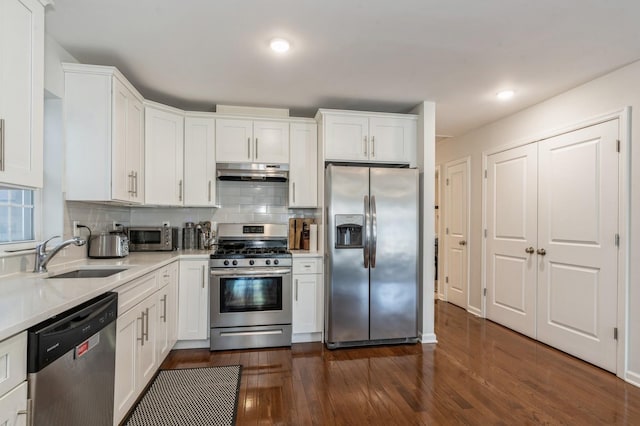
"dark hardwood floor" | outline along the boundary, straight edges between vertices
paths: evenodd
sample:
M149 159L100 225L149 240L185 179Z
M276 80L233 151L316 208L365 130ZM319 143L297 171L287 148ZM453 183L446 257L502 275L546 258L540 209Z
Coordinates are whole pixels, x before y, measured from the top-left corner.
M494 424L557 424L590 425L615 424L640 425L640 389L628 384L609 373L486 320L477 318L446 302L436 302L436 332L439 343L335 350L330 352L319 343L294 344L292 348L217 352L205 350L179 350L171 352L161 368L181 368L238 364L243 365L237 420L238 425L278 424L295 425L349 425Z

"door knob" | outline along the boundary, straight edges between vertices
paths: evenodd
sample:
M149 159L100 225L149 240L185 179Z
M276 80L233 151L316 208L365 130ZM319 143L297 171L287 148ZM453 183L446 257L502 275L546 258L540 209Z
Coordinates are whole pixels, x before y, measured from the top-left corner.
M466 245L466 241L464 240L460 240L458 244L462 246L465 246Z
M525 251L527 254L531 254L535 252L535 249L533 247L529 247L525 249Z
M537 250L537 254L542 256L546 255L546 250L543 248Z

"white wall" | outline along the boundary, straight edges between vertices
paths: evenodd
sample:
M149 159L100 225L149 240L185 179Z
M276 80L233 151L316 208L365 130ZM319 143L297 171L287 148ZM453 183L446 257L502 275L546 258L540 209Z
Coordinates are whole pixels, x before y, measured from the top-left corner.
M520 112L459 137L439 142L436 147L436 163L442 165L449 161L471 155L471 226L469 240L471 261L470 270L469 300L471 308L482 309L481 269L482 225L482 152L506 145L538 139L542 135L549 135L553 130L565 128L597 116L616 111L628 106L632 107L631 123L640 123L640 62L636 62ZM630 272L628 277L629 289L627 308L629 316L627 332L628 352L627 356L628 364L626 379L640 385L640 308L640 261L640 231L636 228L640 223L637 216L640 209L640 179L634 169L640 170L640 149L632 149L633 144L640 144L640 132L632 132L630 151L631 172L630 235L622 235L622 244L629 243Z

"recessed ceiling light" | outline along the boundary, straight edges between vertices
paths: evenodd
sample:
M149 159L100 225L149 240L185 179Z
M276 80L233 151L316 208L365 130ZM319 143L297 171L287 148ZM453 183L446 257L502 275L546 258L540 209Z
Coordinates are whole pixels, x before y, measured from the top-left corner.
M290 48L290 45L288 41L284 39L278 38L274 38L276 39L271 40L270 45L271 49L276 52L279 53L283 53L287 52Z
M504 90L497 93L496 96L499 100L507 100L513 97L515 93L515 91L513 90Z

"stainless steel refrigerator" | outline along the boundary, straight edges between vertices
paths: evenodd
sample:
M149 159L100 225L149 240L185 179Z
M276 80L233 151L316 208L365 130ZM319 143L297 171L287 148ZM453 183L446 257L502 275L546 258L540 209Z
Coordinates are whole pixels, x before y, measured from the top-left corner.
M330 349L346 346L408 342L417 341L418 281L418 173L417 169L360 167L329 165L326 169L325 183L326 229L326 288L325 342Z

